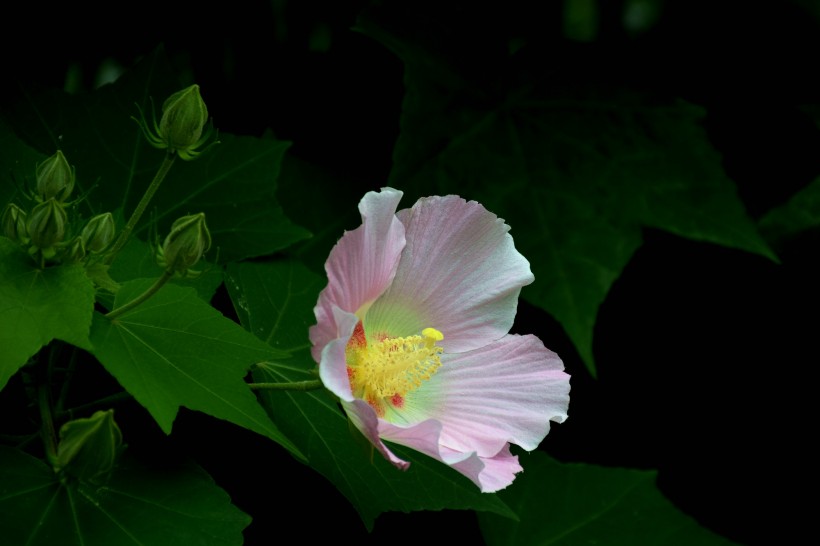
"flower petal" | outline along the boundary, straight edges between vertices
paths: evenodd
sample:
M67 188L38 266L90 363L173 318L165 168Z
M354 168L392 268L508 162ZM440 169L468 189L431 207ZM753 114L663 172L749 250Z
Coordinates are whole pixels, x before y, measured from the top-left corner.
M474 452L462 452L448 448L440 444L441 424L437 420L430 419L409 427L401 427L379 419L379 434L383 439L414 449L450 466L471 480L484 492L493 492L504 488L511 484L516 474L522 470L517 457L511 454L509 444L505 444L499 452L491 457L480 457Z
M405 241L405 228L394 214L403 192L390 188L384 188L379 192L368 192L358 205L362 218L362 225L351 231L346 232L331 251L325 266L328 277L328 285L321 292L314 312L318 323L309 330L313 358L319 363L325 345L338 336L338 328L334 320L333 306L349 313L355 313L378 298L392 282Z
M480 489L484 493L492 493L505 488L513 482L515 475L523 470L518 461L518 457L511 454L509 443L498 453L491 458L474 456L451 466L472 480ZM443 453L447 448L442 448Z
M477 203L452 196L421 198L412 208L400 211L397 215L406 228L406 243L392 284L368 311L366 326L369 332L383 331L400 336L416 334L426 327L436 328L445 334L441 346L448 352L459 352L476 348L498 339L510 330L515 316L520 289L534 280L529 263L515 248L506 223Z
M569 378L559 357L544 346L540 339L532 335L509 335L480 349L463 353L442 355L442 365L426 384L406 397L403 413L410 422L432 419L442 422L441 444L458 452L475 452L482 457L495 457L507 443L516 444L529 451L535 449L549 432L550 421L563 422L567 417L570 387Z

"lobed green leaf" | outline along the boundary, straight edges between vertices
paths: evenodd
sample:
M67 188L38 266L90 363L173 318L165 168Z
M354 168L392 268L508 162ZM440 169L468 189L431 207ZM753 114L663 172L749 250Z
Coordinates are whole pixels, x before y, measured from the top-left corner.
M151 468L126 454L107 481L62 480L43 462L23 452L0 445L0 527L4 544L36 546L91 546L132 545L136 546L213 545L239 545L243 543L242 530L250 524L251 518L232 505L228 496L201 468L191 463Z
M244 380L252 364L286 356L267 345L200 299L193 289L169 284L141 305L111 320L95 313L91 334L92 352L104 366L135 399L147 409L165 433L169 434L180 406L205 413L259 433L279 443L299 459L303 458L298 448L269 419ZM142 279L124 283L116 296L115 308L141 294L153 281Z

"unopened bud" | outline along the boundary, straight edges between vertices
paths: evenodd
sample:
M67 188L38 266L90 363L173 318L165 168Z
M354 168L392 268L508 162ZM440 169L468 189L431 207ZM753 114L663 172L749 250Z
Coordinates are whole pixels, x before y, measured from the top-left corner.
M81 236L76 236L61 250L60 259L63 263L76 263L82 261L86 255L86 250L84 242Z
M169 150L177 151L183 159L186 153L201 145L203 129L208 121L208 112L205 104L201 97L198 85L194 84L170 96L163 104L159 130L159 135Z
M105 249L111 242L114 237L116 229L113 217L109 211L105 213L95 216L91 219L83 229L81 235L85 249L92 253L98 253Z
M14 203L9 203L4 210L2 217L2 223L3 235L13 241L25 244L29 241L26 228L26 212Z
M80 479L91 479L106 473L112 469L120 452L122 444L122 434L113 417L113 410L95 412L90 418L82 418L67 422L60 429L55 470L64 471Z
M42 201L46 201L53 198L60 202L64 202L69 196L73 189L75 181L75 173L60 149L55 154L36 167L36 187L37 193Z
M53 197L34 207L28 217L27 229L32 245L37 249L43 250L44 256L53 255L53 248L64 239L66 231L67 215L63 206Z
M169 233L160 249L159 263L167 270L185 276L188 272L189 268L193 267L210 247L211 243L211 237L205 222L205 216L203 213L181 217L174 222Z

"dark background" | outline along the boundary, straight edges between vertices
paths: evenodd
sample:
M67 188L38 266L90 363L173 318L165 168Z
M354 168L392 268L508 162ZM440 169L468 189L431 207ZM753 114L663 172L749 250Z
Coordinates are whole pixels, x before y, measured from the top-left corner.
M709 528L742 544L790 544L809 530L816 463L813 377L818 360L815 346L818 302L817 233L807 233L776 248L781 265L756 256L647 229L644 243L616 283L600 311L594 339L600 378L592 380L560 326L545 313L522 302L514 331L535 333L563 358L573 382L569 421L555 427L540 448L561 460L659 470L659 487L677 506ZM2 108L16 100L21 84L68 88L79 93L93 88L98 67L111 61L125 68L162 42L180 70L183 83L199 83L216 126L224 132L259 136L267 130L292 143L291 153L339 176L356 196L387 183L403 94L401 62L381 44L350 29L369 1L275 1L213 4L148 2L91 10L66 6L4 7ZM756 219L820 174L820 132L800 106L819 103L820 8L817 2L775 1L752 3L667 0L655 25L638 36L631 36L620 21L624 2L602 2L600 26L594 42L567 39L557 1L542 15L535 2L509 2L480 10L469 3L381 3L388 13L399 4L407 27L432 30L441 22L477 51L488 51L511 36L527 41L527 61L562 78L582 78L669 93L706 107L705 127L748 209ZM278 447L244 431L183 411L171 439L151 437L151 443L191 453L255 520L246 531L246 544L274 544L282 531L310 543L328 540L372 544L411 540L440 543L480 541L474 515L466 512L384 514L368 536L349 503L317 473L292 461Z

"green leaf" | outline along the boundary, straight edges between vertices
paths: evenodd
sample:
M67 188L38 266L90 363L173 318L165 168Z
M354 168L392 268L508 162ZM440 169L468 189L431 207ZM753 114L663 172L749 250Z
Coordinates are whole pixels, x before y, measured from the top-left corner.
M242 545L242 531L252 519L232 505L228 496L201 468L191 463L160 468L151 468L126 455L107 481L98 483L72 480L61 481L54 471L42 462L20 451L0 446L0 525L4 544L35 546L109 546L113 545L168 546L197 544L218 545Z
M121 210L126 218L131 214L162 162L164 152L154 149L146 142L138 125L131 117L140 115L137 104L148 117L152 113L152 100L157 111L168 96L182 88L163 51L158 50L125 73L115 83L104 86L87 96L69 96L54 92L26 97L8 117L17 134L47 156L60 147L71 164L76 166L78 191L91 191L82 205L89 216L101 212ZM177 160L156 194L138 228L143 237L147 237L149 227L156 223L155 231L164 236L172 223L179 216L204 212L221 261L268 254L309 236L308 232L287 220L275 197L276 186L283 155L290 143L219 133L219 144L194 161ZM207 104L208 88L201 88L202 95ZM219 112L212 112L218 121Z
M408 472L399 471L372 450L348 422L346 416L325 389L306 392L284 391L261 391L260 398L271 417L305 454L310 465L332 482L357 510L367 528L371 530L377 515L387 511L409 512L416 510L469 509L494 512L513 519L515 515L495 494L482 494L472 482L444 464L400 446L393 446L398 455L412 462ZM276 261L267 263L245 263L229 267L226 285L245 327L279 347L293 350L295 356L289 361L273 366L261 366L254 371L254 379L260 382L301 381L312 377L316 366L309 354L308 326L313 323L312 310L320 290L327 282L295 261Z
M319 292L327 282L294 259L261 263L244 262L228 264L225 276L226 285L241 323L258 337L278 350L296 352L311 348L307 335L309 327L315 323L313 311Z
M657 472L576 464L561 464L540 451L522 457L525 472L509 487L498 494L519 513L520 521L516 522L489 514L479 514L479 522L488 546L573 546L581 544L593 544L601 546L651 546L730 545L731 541L700 526L695 520L678 510L655 486Z
M399 20L384 23L367 12L358 20L358 28L391 48L404 61L406 92L390 184L414 196L454 193L477 200L509 223L517 246L530 261L536 282L521 295L549 312L562 324L591 373L595 375L592 335L598 308L641 241L641 227L655 227L688 238L732 247L777 259L755 228L700 124L701 110L681 101L656 99L628 90L606 90L605 86L546 86L530 79L527 69L511 63L485 66L469 56L470 49L448 41L448 36L427 37L440 48L434 50L412 34L409 24ZM484 66L484 70L469 72L474 66Z
M80 265L61 265L38 270L31 258L9 239L0 236L0 391L11 376L45 345L55 338L85 349L90 349L89 334L94 306L94 288Z
M807 186L795 194L785 203L767 212L758 222L759 228L766 238L772 245L776 246L805 232L820 229L820 178L816 178Z
M92 352L104 366L135 399L147 409L165 433L169 435L180 405L228 421L273 439L299 458L304 459L299 450L268 418L244 379L253 363L275 359L282 355L197 297L194 289L167 284L144 303L112 320L95 313L91 336ZM133 299L152 284L152 280L142 279L124 283L116 296L115 308Z

